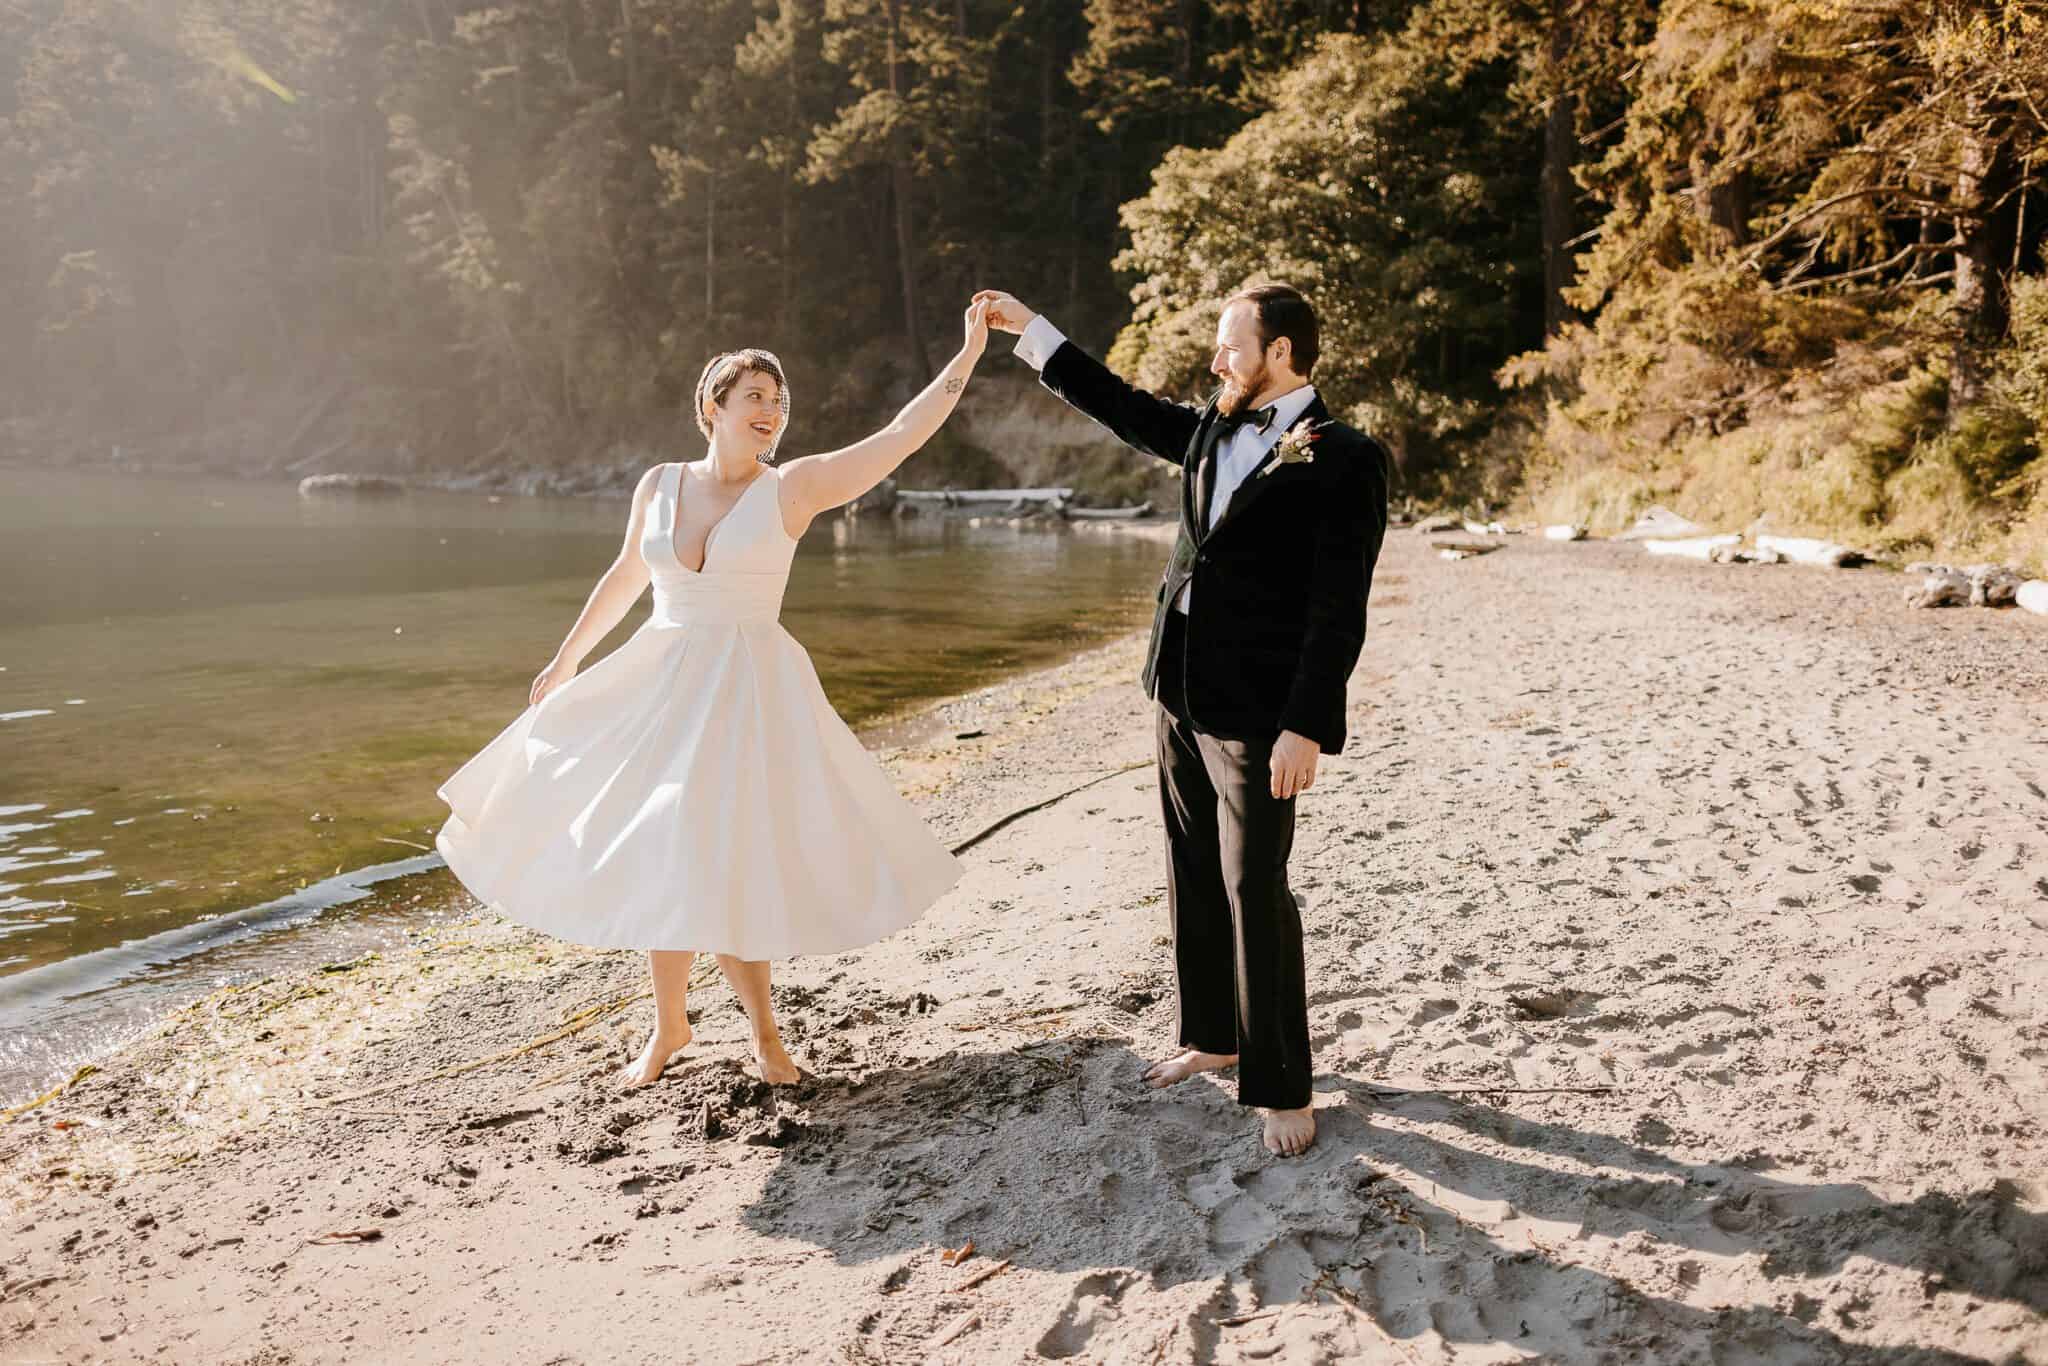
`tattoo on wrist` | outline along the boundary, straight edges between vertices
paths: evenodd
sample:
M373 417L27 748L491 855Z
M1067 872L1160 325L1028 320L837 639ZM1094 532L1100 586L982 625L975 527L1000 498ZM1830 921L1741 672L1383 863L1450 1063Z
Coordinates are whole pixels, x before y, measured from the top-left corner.
M944 387L946 392L950 394L958 394L965 386L966 380L957 376L948 380Z

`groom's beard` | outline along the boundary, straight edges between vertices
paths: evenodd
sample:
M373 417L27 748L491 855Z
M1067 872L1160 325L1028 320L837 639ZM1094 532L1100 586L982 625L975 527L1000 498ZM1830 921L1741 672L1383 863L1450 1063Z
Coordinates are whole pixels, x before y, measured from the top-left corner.
M1234 378L1226 378L1223 389L1218 400L1218 412L1224 416L1234 418L1242 415L1250 406L1253 398L1265 389L1269 376L1268 367L1263 363L1247 383L1242 384Z

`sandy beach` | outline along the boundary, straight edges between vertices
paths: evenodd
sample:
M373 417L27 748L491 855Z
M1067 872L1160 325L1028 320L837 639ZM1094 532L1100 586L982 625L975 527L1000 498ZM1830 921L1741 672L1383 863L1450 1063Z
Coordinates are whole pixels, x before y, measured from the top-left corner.
M1353 743L1303 800L1293 869L1305 912L1320 1142L1300 1160L1274 1159L1216 1079L1149 1093L1138 1073L1173 1037L1158 806L1136 638L942 706L875 738L903 789L953 843L1037 802L966 851L966 879L913 929L860 953L777 966L776 1002L804 1083L772 1091L746 1073L744 1017L705 964L692 1002L698 1041L655 1088L620 1096L612 1080L651 1018L643 958L552 943L485 915L411 935L402 948L212 995L0 1131L0 1361L489 1362L778 1361L2048 1363L2048 621L2009 611L1906 612L1895 574L1657 562L1631 546L1525 541L1455 564L1398 530L1382 558L1366 652L1350 688ZM440 874L386 889L474 907Z

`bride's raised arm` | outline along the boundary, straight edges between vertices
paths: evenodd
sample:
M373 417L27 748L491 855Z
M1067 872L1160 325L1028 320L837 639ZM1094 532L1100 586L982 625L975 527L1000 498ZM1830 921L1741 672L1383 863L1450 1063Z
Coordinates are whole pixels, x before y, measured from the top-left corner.
M851 502L879 483L936 433L955 407L988 341L988 302L970 304L964 319L965 339L960 350L921 393L905 406L888 426L873 435L844 448L791 461L781 471L785 521L807 523L820 512Z

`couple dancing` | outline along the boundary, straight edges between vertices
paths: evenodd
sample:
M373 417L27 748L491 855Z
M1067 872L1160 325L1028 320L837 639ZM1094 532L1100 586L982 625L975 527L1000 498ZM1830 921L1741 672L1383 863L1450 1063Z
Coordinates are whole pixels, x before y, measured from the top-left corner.
M714 357L697 384L694 418L710 444L705 459L651 468L636 487L624 541L553 660L533 682L528 709L440 789L452 813L436 843L452 869L481 900L531 927L590 946L649 950L656 1024L622 1082L649 1085L691 1037L685 995L695 954L712 951L748 1014L759 1073L770 1083L797 1081L770 1007L770 959L848 951L909 925L954 884L962 872L828 705L807 655L777 622L797 540L817 515L859 498L929 440L952 412L994 329L1009 332L1046 387L1135 448L1183 467L1181 529L1164 575L1143 680L1154 699L1179 1013L1178 1053L1145 1072L1154 1087L1236 1064L1241 1104L1262 1110L1264 1145L1286 1156L1314 1140L1301 921L1286 878L1297 796L1345 741L1345 685L1363 644L1368 586L1385 525L1387 462L1377 443L1331 418L1309 381L1319 350L1315 312L1295 289L1266 284L1226 301L1211 368L1223 386L1204 407L1171 402L1129 386L1010 295L983 290L967 309L961 351L882 431L842 450L771 464L790 419L788 382L774 355L754 349ZM585 673L579 664L653 583L654 611L639 632Z

